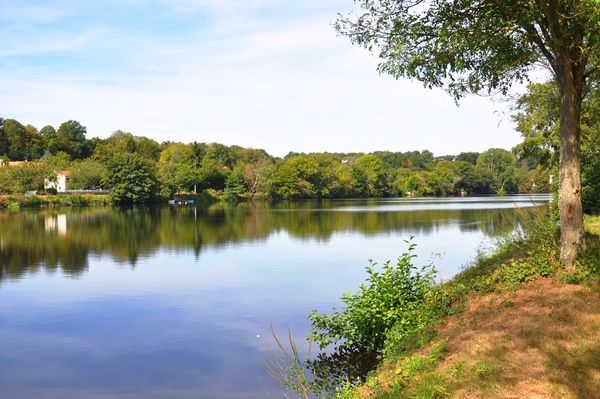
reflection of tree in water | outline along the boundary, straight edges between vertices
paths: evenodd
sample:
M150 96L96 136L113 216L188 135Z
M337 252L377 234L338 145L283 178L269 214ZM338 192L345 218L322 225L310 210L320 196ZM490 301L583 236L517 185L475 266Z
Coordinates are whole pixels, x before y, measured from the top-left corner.
M508 233L529 213L543 208L523 208L517 212L513 209L461 210L421 210L406 212L371 210L347 211L336 208L329 201L303 201L274 204L260 203L248 203L237 206L223 206L219 204L206 208L184 208L162 207L149 208L22 211L16 213L0 212L0 280L19 277L27 273L37 272L41 268L50 271L59 270L70 276L78 276L87 269L90 255L109 255L118 262L135 265L139 258L149 256L161 249L193 251L198 257L205 247L217 247L231 243L264 240L274 233L285 232L294 238L305 239L329 240L334 234L344 232L358 232L368 236L389 232L411 235L428 235L442 228L453 225L465 232L480 231L489 236L498 236ZM366 201L362 205L377 205Z
M310 369L315 381L315 393L331 393L348 381L355 382L359 381L364 382L368 373L374 369L379 363L376 353L365 352L353 347L346 346L342 346L332 353L319 353L316 358L307 362L308 369Z

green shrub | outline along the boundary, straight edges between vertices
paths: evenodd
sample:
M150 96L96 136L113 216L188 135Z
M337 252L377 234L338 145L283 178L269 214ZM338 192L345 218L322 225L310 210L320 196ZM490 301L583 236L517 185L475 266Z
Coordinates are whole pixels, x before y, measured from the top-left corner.
M69 167L71 174L69 180L68 188L72 190L93 189L103 188L104 183L107 177L107 168L104 164L88 159L83 160L79 160L72 163Z
M83 195L76 194L72 195L46 195L42 196L32 195L12 195L6 196L0 195L0 208L5 208L12 207L12 209L17 209L21 207L35 208L36 207L68 207L75 206L79 207L88 206L103 206L110 205L111 201L109 195Z
M590 154L582 165L582 203L584 211L589 214L600 214L600 151L596 151L594 154Z
M71 204L74 206L80 207L85 205L85 201L83 197L79 195L72 195L70 199Z
M497 361L481 360L473 364L473 371L478 378L483 379L492 376L501 372L502 370L502 365Z
M574 271L562 273L559 277L564 283L578 283L588 279L596 280L600 280L600 236L595 234L587 234L586 239L586 248L579 253L576 262L576 267Z
M43 164L31 162L18 166L4 167L0 168L0 194L21 194L27 191L43 191L44 187L44 180L48 175L48 170Z
M155 174L154 167L149 161L137 154L122 153L114 155L110 160L108 166L108 176L105 183L110 190L110 196L114 204L131 204L146 203L152 201L157 193L158 185Z
M393 328L395 337L407 336L429 324L432 317L430 310L425 304L427 295L435 284L434 279L435 272L431 264L417 269L412 263L415 245L408 241L409 247L408 251L400 257L395 266L386 261L381 271L376 271L376 264L372 262L366 269L368 276L365 284L361 285L357 293L343 295L341 299L347 305L341 310L334 309L333 313L323 314L313 310L310 314L312 339L323 349L332 343L335 347L355 347L368 352L381 353L388 334Z
M20 202L23 207L40 207L43 203L43 201L36 195L26 195L28 196L24 196L20 197L22 198Z
M232 173L230 173L225 182L225 189L223 193L223 200L227 202L234 202L243 197L243 196L247 191L246 187L244 184L243 172L240 168L236 168Z

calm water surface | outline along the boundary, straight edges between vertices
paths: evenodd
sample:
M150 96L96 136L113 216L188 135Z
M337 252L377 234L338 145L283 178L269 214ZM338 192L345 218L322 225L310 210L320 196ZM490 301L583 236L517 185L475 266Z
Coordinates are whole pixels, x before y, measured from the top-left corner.
M398 257L407 247L403 241L414 235L420 263L428 263L433 253L443 254L443 272L446 278L458 272L482 244L514 230L523 214L547 207L547 196L453 199L412 199L308 201L269 205L261 203L230 208L160 208L129 210L101 209L0 212L0 397L13 399L136 398L282 398L280 386L269 378L260 363L266 357L270 322L283 333L288 327L299 337L308 332L307 312L312 309L327 310L339 304L340 293L355 290L364 278L363 269L369 259L381 262Z

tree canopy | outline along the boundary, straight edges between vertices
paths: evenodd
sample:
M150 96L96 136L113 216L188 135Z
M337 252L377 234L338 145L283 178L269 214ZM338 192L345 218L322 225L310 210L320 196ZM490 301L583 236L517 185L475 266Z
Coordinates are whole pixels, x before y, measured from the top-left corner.
M43 190L44 180L56 178L56 172L63 169L71 172L66 189L109 189L114 192L112 198L116 202L123 203L170 199L176 194L186 194L207 189L228 199L253 198L279 199L408 196L441 196L548 192L548 171L534 160L519 154L515 156L503 149L492 149L479 153L475 152L438 156L427 150L417 151L378 151L371 153L294 153L282 158L272 157L265 150L212 143L157 142L149 138L117 130L106 139L95 138L85 139L86 147L95 149L91 156L74 159L69 153L52 148L56 131L50 126L45 126L38 134L35 127L4 118L0 127L0 140L8 128L38 136L46 146L39 151L43 155L28 160L26 169L19 166L0 167L0 194L16 194L34 190ZM5 148L18 148L22 135L10 134L5 141ZM0 153L1 161L20 160L9 156L13 153ZM130 170L135 179L129 179ZM585 190L592 195L597 191ZM75 127L81 123L69 123Z
M157 188L157 184L153 166L145 159L138 154L124 153L113 156L108 164L107 184L110 190L111 197L114 202L120 204L128 204L149 202L156 194Z
M561 80L564 74L562 68L569 59L582 65L584 76L597 75L600 71L598 64L600 10L598 0L526 0L437 0L433 1L415 0L357 0L362 10L358 17L340 17L335 24L338 32L350 37L353 42L376 52L381 59L380 70L393 76L413 78L423 82L427 87L445 87L457 98L472 92L486 91L490 93L496 91L507 92L515 80L525 81L532 67L539 62L549 66Z
M583 233L579 147L581 100L585 91L600 73L600 8L597 0L358 0L361 10L357 16L340 17L335 26L340 33L349 37L353 42L377 53L381 59L379 70L398 78L403 77L418 79L427 87L444 87L457 99L471 92L507 93L514 81L524 82L532 69L541 63L551 71L560 89L560 173L559 208L561 227L561 259L566 267L572 267Z
M517 130L523 135L523 142L517 145L514 149L518 156L529 159L555 175L558 168L560 140L559 133L559 119L560 93L556 82L550 82L530 84L526 92L516 102L515 113L512 117L517 124ZM586 91L582 102L581 125L582 192L582 204L585 212L595 214L600 213L600 87L595 83Z

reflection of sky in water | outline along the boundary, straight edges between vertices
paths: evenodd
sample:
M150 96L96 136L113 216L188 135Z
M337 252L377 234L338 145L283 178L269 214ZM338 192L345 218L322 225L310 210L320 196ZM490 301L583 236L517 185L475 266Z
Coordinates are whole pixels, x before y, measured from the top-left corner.
M308 238L298 239L284 231L275 232L261 241L250 241L206 248L199 257L188 249L159 249L150 257L140 259L135 266L117 262L108 255L90 256L88 270L77 278L62 278L62 272L39 272L14 281L5 282L0 289L0 385L6 398L245 398L281 397L279 387L267 376L260 363L265 354L269 322L281 333L290 327L296 336L307 334L307 312L311 309L328 310L339 303L338 297L344 292L355 290L365 277L363 270L369 258L380 263L397 257L407 248L403 240L415 233L419 263L426 263L433 253L444 253L445 276L454 275L463 263L474 255L476 248L485 236L479 229L461 225L459 220L448 218L423 234L401 229L369 235L350 231L335 232L325 240Z
M456 203L462 203L485 202L492 203L513 202L527 202L536 201L547 202L552 198L552 194L523 194L519 195L495 196L478 196L456 197L411 197L389 198L376 199L375 201L382 204L391 203L435 203L439 204ZM365 199L357 198L359 199L347 199L333 200L337 202L344 202L348 203L355 202L367 202L371 200Z
M551 197L547 195L520 195L518 196L490 197L440 198L401 198L385 199L375 205L369 206L349 206L353 203L348 200L342 200L342 203L349 204L338 207L324 210L323 211L363 212L404 212L441 209L446 210L466 210L503 209L529 207L542 205L548 202Z

